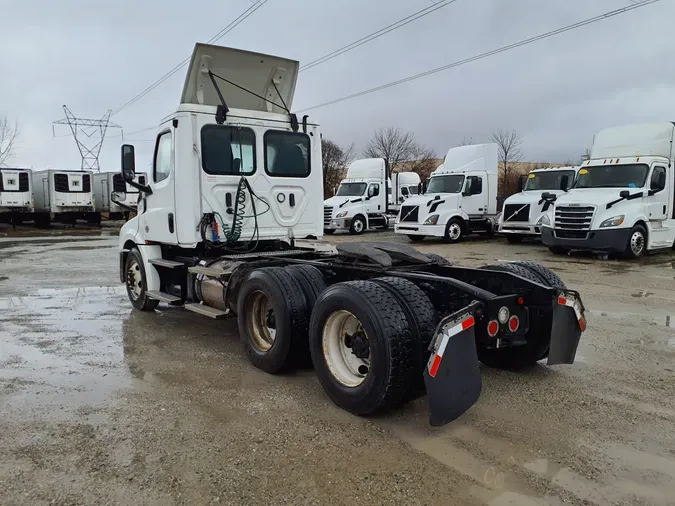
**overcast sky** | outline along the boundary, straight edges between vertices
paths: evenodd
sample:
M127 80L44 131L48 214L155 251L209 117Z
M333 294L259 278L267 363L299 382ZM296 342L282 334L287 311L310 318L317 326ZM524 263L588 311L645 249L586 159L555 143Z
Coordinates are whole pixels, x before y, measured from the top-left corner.
M494 128L516 129L523 137L526 160L561 162L578 158L602 127L635 122L675 120L675 0L664 1L527 46L356 99L312 111L326 137L345 145L353 142L360 150L374 129L393 125L415 133L419 140L442 154L466 137L485 142ZM197 0L190 5L183 0L104 0L0 0L0 110L22 124L21 141L11 165L37 168L80 168L79 152L66 126L57 127L53 137L52 122L63 117L62 103L80 117L99 118L109 109L116 109L191 54L195 42L205 42L252 4L252 0ZM460 0L438 11L300 75L293 108L297 110L449 63L624 6L630 0ZM433 3L429 0L271 0L218 42L222 45L290 57L306 63ZM177 106L185 75L183 69L135 104L112 118L128 133L151 127ZM118 171L120 136L112 129L100 157L103 171ZM127 137L137 145L138 169L149 165L154 133L150 130Z

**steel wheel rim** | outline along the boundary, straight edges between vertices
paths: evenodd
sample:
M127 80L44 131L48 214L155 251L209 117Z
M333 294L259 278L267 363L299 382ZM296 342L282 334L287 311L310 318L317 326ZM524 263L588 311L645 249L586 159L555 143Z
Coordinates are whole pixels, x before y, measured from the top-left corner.
M632 235L630 241L630 245L632 253L637 256L641 254L644 248L644 244L645 242L643 234L639 231L635 231Z
M452 240L458 240L461 235L461 228L458 223L454 223L449 226L448 232L449 236Z
M357 387L364 382L370 370L370 358L360 358L355 355L353 348L349 343L355 334L361 333L367 342L368 338L360 321L350 312L340 309L329 316L324 325L322 337L322 345L324 357L330 372L335 379L344 386L352 388Z
M267 295L261 291L257 290L249 295L247 302L247 306L249 309L247 313L247 329L253 345L260 352L264 353L270 350L274 344L276 337L276 319L269 299Z
M360 219L356 219L354 222L354 230L359 233L363 231L364 227L363 221Z
M140 268L140 264L136 260L132 260L129 265L127 272L127 288L129 295L134 301L139 299L141 295L143 287L142 282L142 273Z

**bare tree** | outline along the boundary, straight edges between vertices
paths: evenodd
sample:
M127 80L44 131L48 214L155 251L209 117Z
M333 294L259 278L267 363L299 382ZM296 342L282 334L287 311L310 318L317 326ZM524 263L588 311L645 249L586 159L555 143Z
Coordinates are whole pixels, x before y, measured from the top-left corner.
M473 145L475 143L473 137L467 137L469 138L464 137L461 142L460 145L461 146Z
M586 148L584 152L581 157L581 161L582 163L591 159L591 150L587 148Z
M368 143L364 151L364 156L371 158L382 158L386 161L391 172L401 172L406 171L417 172L424 180L435 168L435 152L431 149L424 146L417 141L414 134L410 132L404 132L398 128L390 127L383 129L378 129Z
M14 152L21 129L17 121L12 124L6 115L0 117L0 166L5 166L7 161L13 156Z
M353 144L346 149L344 149L334 142L327 139L322 139L321 143L322 149L322 157L324 188L324 199L333 196L336 187L344 177L348 165L353 157Z
M499 178L500 194L507 195L514 192L517 188L517 181L520 174L520 167L518 164L522 159L523 155L522 148L522 137L514 130L498 129L492 132L491 140L498 145L498 158L500 165L500 174Z

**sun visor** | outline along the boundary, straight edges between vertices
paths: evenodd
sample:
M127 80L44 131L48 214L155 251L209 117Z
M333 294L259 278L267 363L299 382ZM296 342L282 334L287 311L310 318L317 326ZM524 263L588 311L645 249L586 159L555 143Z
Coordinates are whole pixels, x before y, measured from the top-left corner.
M283 103L291 110L299 66L297 61L274 56L207 44L196 44L190 63L180 102L214 106L220 105L220 100L209 76L210 71L234 84L215 78L228 108L234 108L267 112L284 113ZM246 91L242 87L279 105L275 105Z

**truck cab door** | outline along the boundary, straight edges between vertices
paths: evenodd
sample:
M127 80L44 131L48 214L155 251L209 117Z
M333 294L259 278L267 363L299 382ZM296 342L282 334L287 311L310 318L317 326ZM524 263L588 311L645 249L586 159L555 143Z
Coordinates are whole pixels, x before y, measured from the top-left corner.
M384 199L380 197L381 195L381 189L379 183L370 183L367 190L365 204L365 210L369 215L383 213L384 211Z
M470 218L481 217L487 213L487 191L483 188L484 176L467 176L464 185L464 189L462 193L461 207Z
M667 218L670 201L668 188L669 186L667 179L667 171L664 166L654 165L649 181L649 188L646 199L647 205L647 215L650 221L661 221Z
M168 127L158 135L155 147L152 170L148 183L152 190L152 194L145 196L145 203L144 210L140 216L140 225L147 240L155 241L168 244L177 244L175 208L175 182L174 159L174 137L172 129Z

